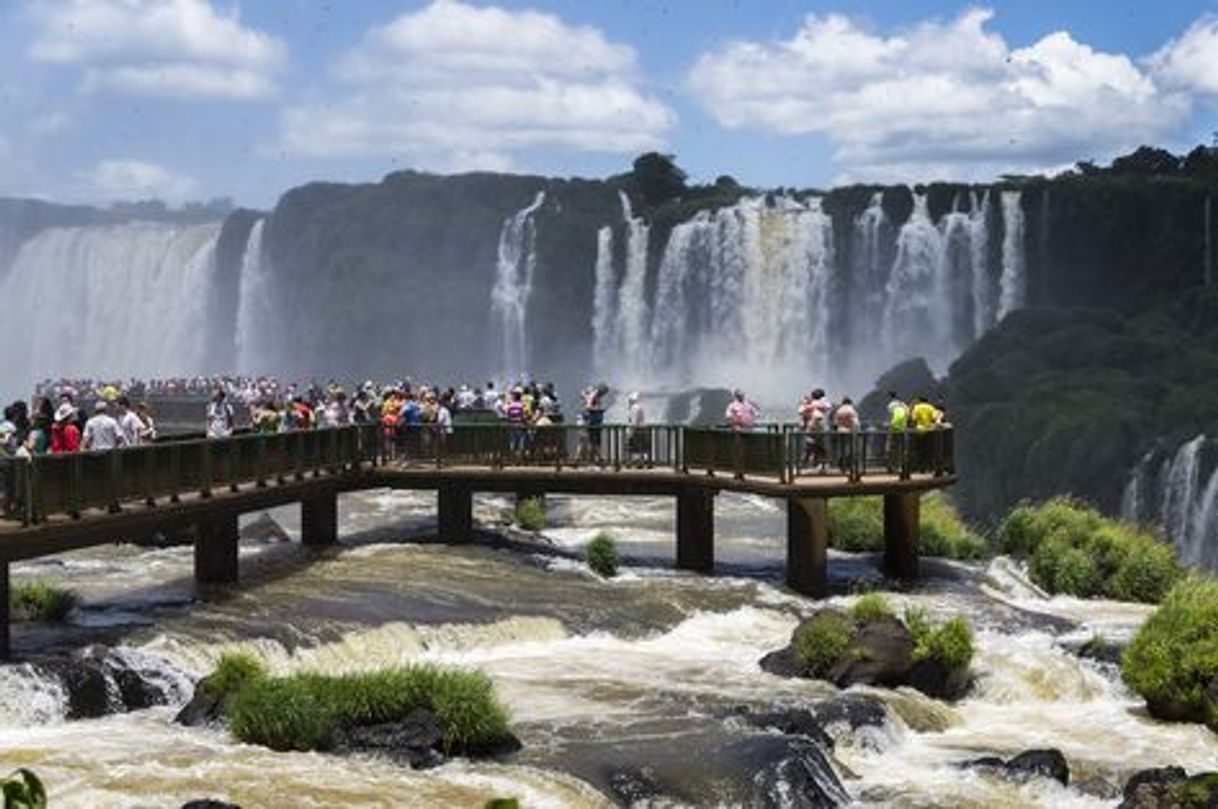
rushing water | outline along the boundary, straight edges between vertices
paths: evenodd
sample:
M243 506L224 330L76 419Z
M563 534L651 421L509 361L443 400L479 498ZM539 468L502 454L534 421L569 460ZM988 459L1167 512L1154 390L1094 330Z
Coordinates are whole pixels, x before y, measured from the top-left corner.
M545 191L537 193L532 203L504 221L498 241L495 283L492 292L492 312L499 322L499 340L502 352L502 370L514 377L527 376L528 348L526 337L528 309L536 266L534 213L545 203Z
M1198 435L1169 454L1154 448L1145 454L1131 472L1122 496L1121 513L1123 518L1132 522L1158 525L1174 545L1182 561L1188 564L1218 571L1218 466L1207 460L1207 451L1212 454L1212 443L1203 435Z
M645 765L697 805L738 805L750 764L736 753L758 735L730 717L735 706L807 705L837 692L823 683L777 678L758 669L757 658L784 644L800 617L816 605L780 586L785 511L766 498L722 496L716 510L720 577L706 578L671 570L673 505L664 499L549 498L553 551L484 546L444 547L422 541L433 528L434 496L372 492L344 497L339 505L346 548L312 553L294 543L243 547L241 590L188 607L191 550L94 549L18 566L16 573L56 579L79 589L89 606L75 618L73 644L101 634L181 682L207 671L221 652L236 645L259 651L275 671L350 671L415 661L474 666L490 674L526 747L509 763L454 763L417 773L376 758L277 753L236 743L223 731L176 727L169 707L75 723L61 721L63 697L23 665L0 667L0 767L31 766L47 778L56 806L161 806L203 795L226 797L248 806L475 806L493 795L517 795L528 806L602 806L609 769ZM938 617L966 614L978 629L977 685L967 698L952 706L903 690L854 689L887 702L890 718L886 727L839 738L835 766L854 801L873 806L1110 806L1113 786L1134 770L1163 763L1203 769L1218 757L1218 738L1200 726L1152 722L1108 666L1078 659L1062 645L1100 632L1110 638L1127 637L1148 612L1145 607L1041 596L1012 563L999 559L986 569L933 561L916 589L895 597L898 606L921 605ZM1044 746L1063 749L1080 789L1040 780L1020 785L955 766L966 758ZM629 562L619 579L601 582L569 555L601 529L611 531ZM829 566L835 590L877 576L874 559L834 555ZM476 503L476 517L486 526L506 518L509 501L485 497ZM41 647L64 635L20 631L21 648ZM299 527L293 508L274 513L291 534Z

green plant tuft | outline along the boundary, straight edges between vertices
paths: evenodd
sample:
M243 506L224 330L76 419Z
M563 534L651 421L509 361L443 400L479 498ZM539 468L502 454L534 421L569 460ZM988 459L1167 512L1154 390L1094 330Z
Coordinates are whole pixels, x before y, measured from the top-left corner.
M47 809L47 795L43 784L36 774L27 768L18 768L0 783L0 793L4 800L4 809Z
M254 678L246 681L237 693L230 712L230 729L243 741L267 746L275 750L328 750L332 745L335 728L370 725L398 721L417 708L431 711L444 730L446 752L469 752L491 746L508 736L508 714L495 695L490 678L476 671L419 665L337 676L303 673L281 678Z
M1066 498L1056 498L1038 505L1022 504L1010 512L999 528L999 543L1006 552L1027 557L1030 579L1050 593L1065 593L1082 597L1101 596L1124 600L1152 603L1159 601L1183 573L1172 547L1134 526L1105 518L1091 507Z
M515 511L515 522L521 529L534 532L544 530L546 523L546 516L544 502L541 498L527 498L518 502Z
M606 532L600 532L588 544L585 551L585 559L590 569L602 577L610 578L616 575L618 568L619 560L614 541Z
M970 665L975 651L971 627L963 618L955 617L938 626L934 625L922 608L909 608L905 614L905 623L913 639L913 660L918 661L933 658L937 660L949 669L960 669Z
M864 622L877 620L888 617L892 617L894 613L887 597L880 593L869 593L860 597L851 608L851 615L854 619Z
M1194 575L1182 580L1171 589L1153 615L1141 626L1123 655L1121 670L1124 681L1147 702L1152 714L1168 719L1202 721L1218 733L1218 705L1206 696L1206 689L1218 676L1218 581Z
M923 555L965 560L975 560L988 557L991 551L985 540L968 528L948 500L938 492L922 498L920 509L920 550ZM883 498L878 497L861 497L836 498L829 500L828 517L828 530L831 547L848 552L877 552L883 550L884 538Z
M64 621L78 602L76 594L71 590L42 581L35 580L15 583L10 590L10 607L13 620L59 622Z
M203 680L202 685L206 694L214 700L221 700L236 693L246 682L267 676L267 670L262 660L252 653L244 651L232 651L222 654L211 674Z
M842 615L829 611L821 611L802 623L796 630L792 639L792 646L795 658L809 677L823 677L833 663L847 653L854 644L854 629Z
M483 809L520 809L520 801L516 798L494 798L486 802Z

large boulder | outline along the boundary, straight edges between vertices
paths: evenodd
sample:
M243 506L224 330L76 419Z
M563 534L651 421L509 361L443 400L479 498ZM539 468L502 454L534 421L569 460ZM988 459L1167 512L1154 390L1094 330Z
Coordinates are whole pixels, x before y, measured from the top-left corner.
M34 665L41 675L59 683L67 698L65 719L94 718L167 704L179 696L174 680L152 662L100 645L93 645L64 656L41 661Z
M1139 771L1127 780L1118 809L1207 809L1218 806L1218 772L1199 773L1191 776L1181 767L1169 766Z
M850 798L837 776L824 750L817 743L798 737L786 737L784 752L757 772L753 779L753 793L748 805L778 809L831 809L848 804Z
M913 637L901 621L890 615L857 623L853 649L840 657L829 670L825 678L842 687L858 684L877 685L891 687L908 684L909 673L913 665Z

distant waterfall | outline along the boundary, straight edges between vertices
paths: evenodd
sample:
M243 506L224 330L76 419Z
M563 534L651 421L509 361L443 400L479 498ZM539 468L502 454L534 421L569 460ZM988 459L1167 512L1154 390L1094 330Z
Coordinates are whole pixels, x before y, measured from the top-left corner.
M993 325L995 317L995 308L990 289L988 246L989 226L989 193L988 188L979 199L973 193L969 223L973 316L973 339L979 338Z
M1024 235L1025 237L1024 216L1021 201L1021 192L1013 189L1001 192L1001 203L1004 227L1004 234L1002 246L1002 271L1000 279L1000 297L997 317L1001 319L1009 313L1023 305L1026 291Z
M1131 473L1122 497L1121 517L1131 522L1159 524L1178 552L1182 562L1218 571L1218 467L1213 467L1213 448L1202 434L1169 453L1157 449L1149 451L1139 462Z
M267 365L271 360L268 343L268 334L276 321L278 308L275 304L271 268L263 253L262 245L265 220L260 218L251 228L242 262L240 274L236 340L237 350L237 368L245 373L274 372L274 368Z
M500 325L499 336L502 358L502 370L510 375L523 375L527 373L528 353L526 333L528 307L536 266L534 214L545 202L545 191L539 191L531 204L505 220L500 231L497 254L496 277L492 293L492 310Z
M894 354L911 347L907 339L916 335L918 350L924 350L928 342L934 341L941 327L940 320L943 314L940 298L941 281L940 276L944 263L944 247L942 235L931 220L925 195L920 194L915 197L913 210L909 219L902 227L897 238L897 255L886 289L887 304L883 319L886 347Z
M0 321L0 340L6 347L0 369L9 390L25 390L36 379L62 375L75 376L180 375L225 369L232 357L207 357L207 303L214 274L219 223L184 226L156 223L132 223L121 225L46 229L22 245L0 285L7 315Z
M594 307L592 324L594 364L597 369L608 367L612 359L613 327L615 310L613 252L613 230L609 225L599 228L597 235L597 248L594 281Z
M625 367L641 375L648 372L646 335L649 322L649 307L646 291L650 229L641 218L634 216L629 198L624 192L619 192L623 216L627 229L625 272L618 293L614 332L621 361L625 363Z

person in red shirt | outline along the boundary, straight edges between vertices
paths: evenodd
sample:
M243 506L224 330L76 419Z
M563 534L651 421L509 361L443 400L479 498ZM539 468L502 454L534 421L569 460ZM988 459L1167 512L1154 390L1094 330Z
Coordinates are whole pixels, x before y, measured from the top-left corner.
M69 401L63 401L55 413L54 420L51 430L51 450L52 454L74 453L79 451L81 439L80 431L76 423L76 410Z

